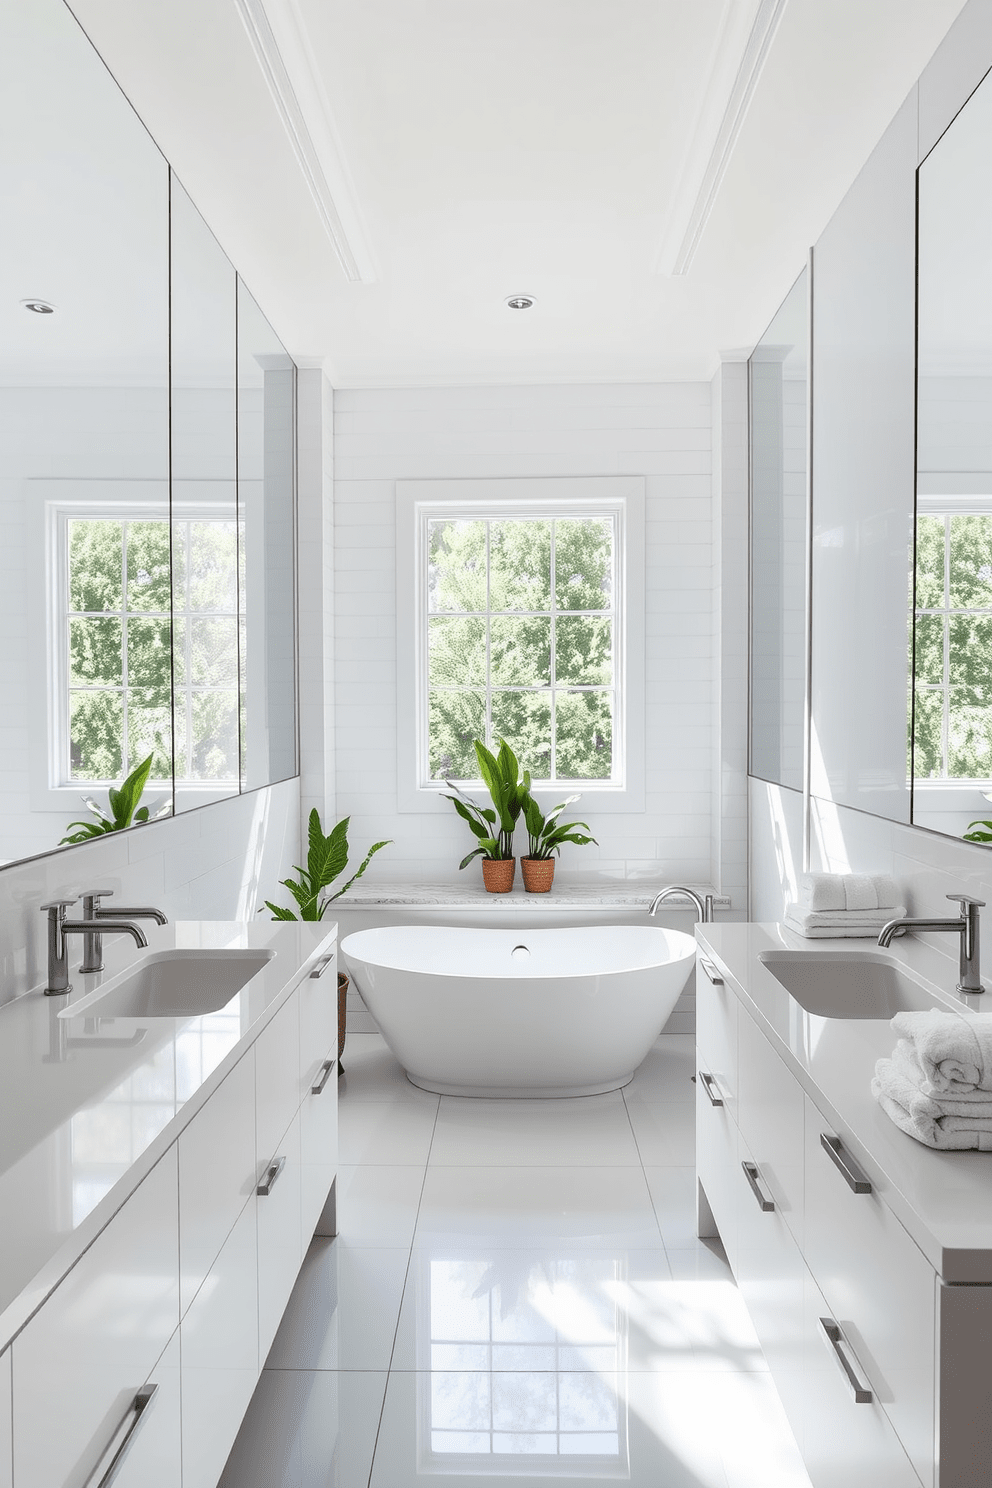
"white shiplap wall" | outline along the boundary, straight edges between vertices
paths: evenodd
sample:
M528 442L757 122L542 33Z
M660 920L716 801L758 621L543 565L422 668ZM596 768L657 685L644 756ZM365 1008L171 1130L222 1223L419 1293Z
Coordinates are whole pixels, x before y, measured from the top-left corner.
M558 871L570 880L604 877L656 881L712 882L712 765L714 754L713 518L711 388L709 383L337 391L334 396L334 608L336 803L339 815L350 814L353 857L379 837L394 841L376 860L370 873L401 883L453 877L469 844L466 831L446 802L431 799L420 813L397 812L396 753L408 743L397 732L394 482L405 479L642 474L646 490L646 654L647 786L644 812L589 815L599 848L566 849Z

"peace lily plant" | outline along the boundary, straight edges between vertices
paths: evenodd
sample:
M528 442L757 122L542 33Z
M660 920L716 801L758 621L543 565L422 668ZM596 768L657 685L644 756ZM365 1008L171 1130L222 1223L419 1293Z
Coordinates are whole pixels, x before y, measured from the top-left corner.
M506 741L502 740L496 756L478 739L474 745L482 778L490 794L492 807L481 806L464 793L452 780L445 781L454 794L447 796L477 839L477 845L458 865L463 870L474 858L482 856L484 881L490 892L508 892L512 885L514 868L513 837L518 818L523 814L528 833L528 855L522 861L525 888L531 892L546 892L551 886L555 859L565 841L583 845L596 840L577 829L589 830L587 823L578 821L562 823L557 820L564 808L580 798L573 794L544 815L530 793L531 777L527 770L521 775L518 761Z

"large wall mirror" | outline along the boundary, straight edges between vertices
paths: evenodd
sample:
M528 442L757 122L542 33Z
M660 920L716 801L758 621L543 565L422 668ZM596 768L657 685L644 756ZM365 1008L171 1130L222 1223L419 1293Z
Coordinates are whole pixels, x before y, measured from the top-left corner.
M107 791L150 755L153 765L141 800L154 819L296 774L294 527L295 367L63 0L0 1L0 196L5 208L0 248L0 662L5 714L0 722L0 865L56 849L74 820L92 820L85 798L107 811Z
M804 733L806 673L807 463L808 348L809 338L808 273L805 269L759 342L749 362L751 501L750 774L801 792L804 782Z
M918 422L914 624L914 678L911 738L912 821L960 838L973 820L992 818L992 293L992 197L985 188L992 131L992 77L986 78L919 168Z

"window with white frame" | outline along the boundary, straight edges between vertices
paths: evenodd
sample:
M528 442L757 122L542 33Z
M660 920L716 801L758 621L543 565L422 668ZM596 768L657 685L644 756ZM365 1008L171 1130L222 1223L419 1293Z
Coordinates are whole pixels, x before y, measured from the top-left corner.
M161 781L176 779L237 786L239 774L239 653L243 651L238 625L239 526L232 517L207 515L170 520L109 509L98 511L61 510L53 526L57 640L53 651L57 749L56 772L58 784L106 784L121 779L149 754L153 756L151 779Z
M425 781L473 780L478 774L473 740L506 740L535 781L551 785L581 783L615 784L622 776L620 564L622 537L621 511L558 508L521 512L438 511L425 507L421 512L420 548L424 597L421 693L425 714L423 776Z

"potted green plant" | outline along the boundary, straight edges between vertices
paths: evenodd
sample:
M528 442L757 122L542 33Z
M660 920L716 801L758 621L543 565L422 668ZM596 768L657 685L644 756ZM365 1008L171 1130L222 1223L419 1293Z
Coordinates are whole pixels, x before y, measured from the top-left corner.
M111 787L108 794L110 816L106 815L91 797L83 797L84 803L95 817L95 821L75 821L68 824L70 828L80 829L62 838L59 845L80 843L107 833L119 831L151 819L149 807L138 805L150 772L153 758L150 753L123 781L119 789ZM156 816L166 815L171 806L167 803L157 809Z
M556 806L545 816L529 792L523 806L524 819L528 834L528 854L520 860L525 890L531 893L548 892L552 885L556 858L564 842L584 845L597 840L591 836L585 835L577 829L590 830L587 823L580 821L561 823L557 820L565 807L580 799L579 795L572 795Z
M389 844L389 840L377 842L369 850L359 868L345 884L332 895L325 892L347 866L349 854L348 833L350 817L342 818L326 836L323 831L318 811L315 807L311 812L308 823L308 855L306 868L295 866L299 878L280 881L289 890L299 910L298 914L292 909L264 901L274 920L285 921L303 920L320 921L329 905L344 894L364 873L374 855ZM346 1002L349 980L343 972L337 978L338 1002L338 1075L344 1072L341 1062L346 1036Z
M475 740L475 748L481 775L492 799L492 807L481 807L448 779L446 783L454 793L447 797L476 837L478 846L458 864L462 870L476 857L482 856L483 880L488 893L506 893L511 890L514 876L513 834L530 786L530 774L525 771L521 781L518 761L506 741L501 739L498 754L494 755L482 741Z

